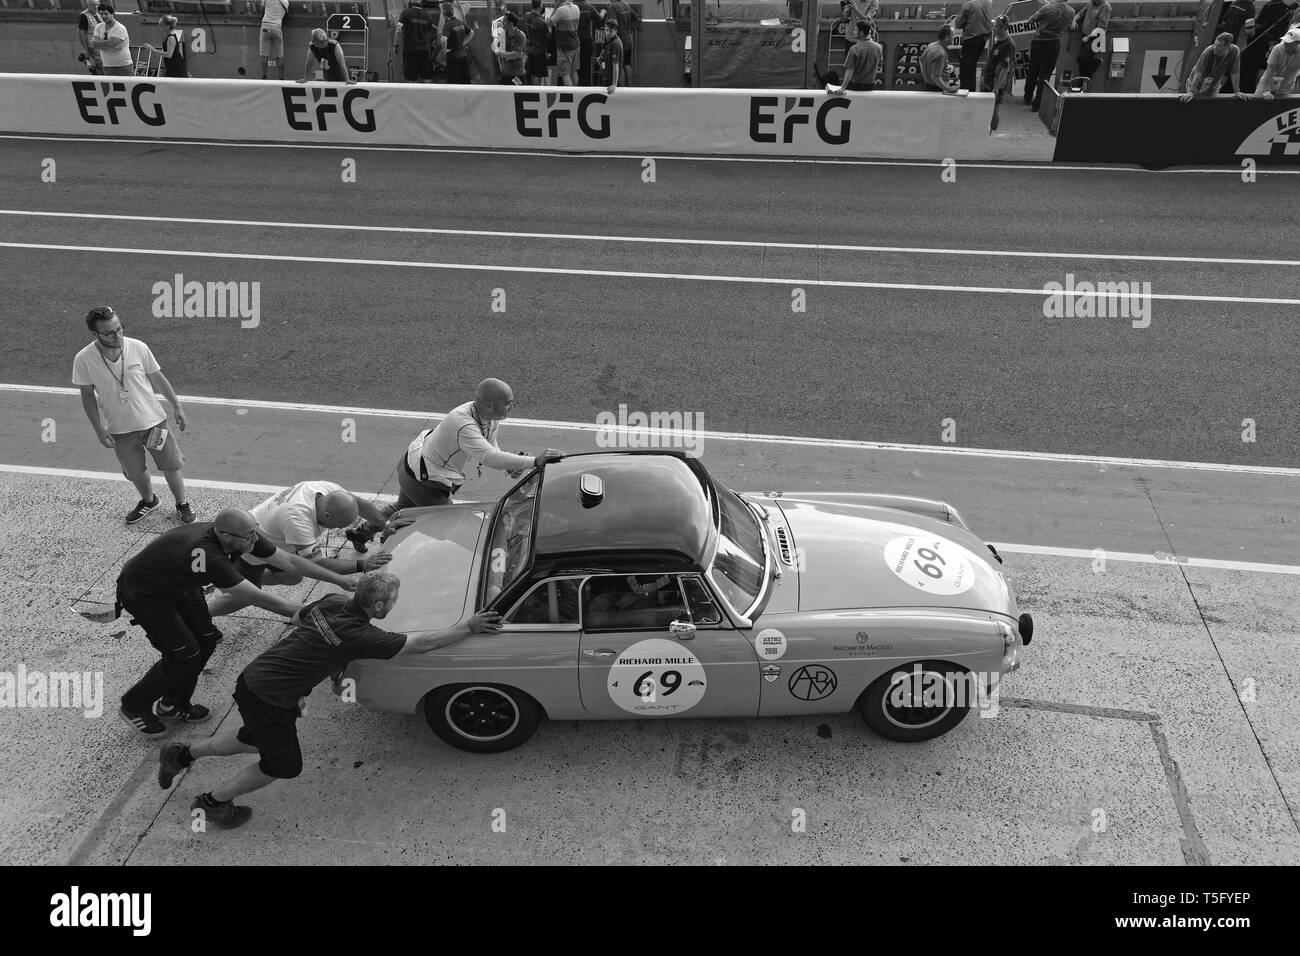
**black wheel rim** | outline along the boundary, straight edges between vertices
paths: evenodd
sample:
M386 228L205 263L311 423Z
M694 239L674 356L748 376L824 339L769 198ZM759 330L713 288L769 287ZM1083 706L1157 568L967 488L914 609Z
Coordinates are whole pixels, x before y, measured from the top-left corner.
M910 730L924 729L938 722L952 710L951 705L935 706L898 706L894 699L900 685L909 685L907 693L910 700L923 700L926 682L941 681L944 687L944 696L947 701L954 700L955 691L946 675L936 671L925 671L917 672L911 670L902 672L906 680L890 685L884 696L883 709L886 719L900 728Z
M457 733L469 739L481 742L496 741L509 735L518 725L520 716L518 707L508 695L495 688L478 686L466 688L459 691L448 700L445 711L447 722Z

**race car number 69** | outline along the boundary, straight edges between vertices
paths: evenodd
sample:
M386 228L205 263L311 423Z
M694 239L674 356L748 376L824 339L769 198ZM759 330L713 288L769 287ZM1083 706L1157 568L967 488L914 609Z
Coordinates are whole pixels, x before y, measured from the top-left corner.
M682 645L666 639L650 639L635 643L622 652L610 669L607 681L607 690L612 701L623 710L640 715L664 715L680 713L696 705L704 696L706 689L705 669L691 651Z
M884 559L895 575L910 586L936 594L955 595L968 590L974 583L974 570L977 560L967 549L953 541L935 536L910 535L895 537L884 548Z

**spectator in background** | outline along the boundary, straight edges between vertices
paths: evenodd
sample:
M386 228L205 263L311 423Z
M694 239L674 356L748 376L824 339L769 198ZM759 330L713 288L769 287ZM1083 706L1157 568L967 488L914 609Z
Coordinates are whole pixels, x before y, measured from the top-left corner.
M1010 92L1014 79L1015 46L1009 35L1009 21L1005 15L998 15L992 22L992 43L989 49L982 80L982 88L984 92L993 92L998 103L1002 101L1004 93Z
M578 32L579 37L578 78L578 86L588 87L593 84L594 41L596 25L600 22L598 11L588 0L576 0L576 5L579 11Z
M402 49L403 77L407 83L431 82L433 75L433 62L430 52L435 33L434 18L421 4L421 0L408 0L408 6L401 12L393 41L393 50Z
M1091 0L1090 4L1079 11L1073 21L1074 27L1081 32L1081 45L1078 60L1079 75L1090 79L1102 62L1098 53L1093 48L1093 42L1099 34L1108 30L1112 10L1110 3L1105 0Z
M1269 0L1259 10L1259 17L1247 28L1246 33L1249 38L1241 54L1241 88L1243 92L1254 93L1269 52L1286 31L1291 10L1296 4L1287 4L1286 0Z
M161 51L146 42L143 46L152 53L159 54L162 58L163 76L172 77L189 78L185 57L184 45L173 31L177 28L178 20L174 15L165 15L159 21L163 34L163 47Z
M580 55L579 22L582 14L573 0L562 0L553 10L551 20L556 37L557 55L557 74L560 84L568 86L578 86Z
M114 5L108 0L100 0L98 10L101 20L89 42L93 50L99 52L103 75L118 76L129 76L134 74L133 62L130 51L128 30L116 18Z
M1076 12L1062 0L1052 0L1046 5L1041 7L1030 16L1027 25L1037 29L1030 46L1024 93L1024 103L1036 112L1040 107L1042 91L1054 71L1060 50L1063 34L1069 30Z
M612 16L605 20L605 42L600 58L602 67L609 71L610 83L606 91L607 95L613 95L619 85L624 59L624 52L622 43L618 35L618 20Z
M956 27L961 36L960 75L960 87L972 92L976 90L977 65L991 34L991 0L966 0L956 21Z
M472 84L470 71L469 46L476 32L457 16L457 11L453 3L445 2L442 7L444 21L441 32L441 39L445 51L446 69L446 82L450 84Z
M844 81L840 87L832 92L836 95L843 95L845 91L871 91L875 89L875 81L882 58L882 47L870 37L870 24L864 20L859 20L855 25L856 42L850 48L844 66Z
M633 82L633 74L635 43L634 31L640 31L640 18L624 0L614 0L608 5L607 18L611 16L616 19L618 26L618 35L623 51L623 56L620 85L632 86Z
M344 82L348 85L352 85L356 82L351 77L340 44L329 36L324 29L314 29L311 34L311 40L306 56L303 79L296 82L303 84L310 80L313 59L318 63L322 71L324 82Z
M92 74L102 74L102 64L99 52L91 46L90 40L94 34L95 29L101 21L97 13L97 0L84 0L86 7L78 16L78 38L83 52L78 58L86 64Z
M498 69L498 83L508 85L524 85L526 49L526 41L523 31L518 28L518 19L513 12L507 11L501 20L502 24L502 51L497 53Z
M1226 31L1231 34L1233 43L1239 43L1248 23L1253 28L1256 9L1253 0L1234 0L1231 4L1224 7L1218 26L1218 32Z
M1269 53L1256 93L1261 99L1270 100L1277 94L1285 95L1297 92L1296 87L1297 74L1300 73L1300 26L1293 26L1283 35L1282 39Z
M529 82L535 85L546 83L549 69L547 50L551 29L541 10L543 0L531 0L531 8L524 16L524 30L526 37L527 74Z
M289 10L289 0L265 0L259 35L259 50L262 66L262 79L268 79L268 68L273 62L277 71L279 80L284 80L284 66L283 21Z
M1249 95L1240 91L1240 49L1233 41L1233 33L1225 31L1217 36L1212 44L1201 53L1186 83L1181 101L1188 102L1195 96L1213 96L1224 90L1226 81L1231 82L1238 98L1244 100L1249 99Z
M938 33L937 38L926 47L921 56L920 65L923 87L927 91L946 93L956 93L957 87L947 77L946 72L949 62L947 47L953 35L952 27L945 23Z
M95 341L79 351L74 360L72 382L80 389L83 408L101 445L113 449L125 477L133 483L141 499L125 517L125 523L132 526L160 505L154 492L145 455L146 447L176 500L176 517L185 524L194 523L195 516L187 498L182 472L183 457L174 435L166 428L167 416L155 394L160 391L171 403L177 426L182 432L188 424L184 410L148 345L139 340L125 337L123 323L110 305L91 309L84 320Z

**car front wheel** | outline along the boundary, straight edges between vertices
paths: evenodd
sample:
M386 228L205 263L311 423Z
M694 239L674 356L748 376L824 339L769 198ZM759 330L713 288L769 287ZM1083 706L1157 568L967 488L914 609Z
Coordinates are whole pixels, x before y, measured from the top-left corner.
M430 727L436 735L451 746L473 753L497 753L512 749L526 742L536 732L542 712L536 702L526 694L513 688L499 685L474 684L442 687L427 694L424 703L424 715Z
M868 726L884 738L900 742L919 742L939 737L960 723L977 699L970 672L959 665L937 661L919 661L900 666L884 674L871 684L858 700L857 708Z

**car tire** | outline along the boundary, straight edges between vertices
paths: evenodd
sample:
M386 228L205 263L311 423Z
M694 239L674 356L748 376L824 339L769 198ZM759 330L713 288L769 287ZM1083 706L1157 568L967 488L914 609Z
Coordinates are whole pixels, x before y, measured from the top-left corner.
M877 734L892 741L910 743L934 739L946 733L962 721L968 712L972 701L970 683L961 688L951 677L958 675L960 680L968 681L969 671L962 666L940 661L925 660L910 662L892 669L875 680L859 698L856 707L866 723ZM896 679L900 686L911 684L902 693L919 691L923 696L927 688L942 687L933 682L937 679L946 680L954 695L943 700L943 706L914 708L898 706L898 694L894 690Z
M530 696L512 687L490 684L462 684L440 687L425 696L423 710L427 722L436 735L451 746L472 753L499 753L518 747L534 735L542 715L541 708Z

